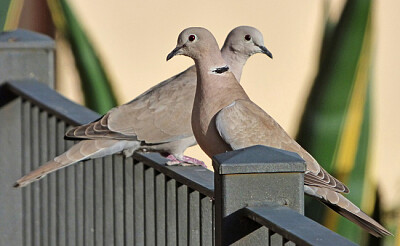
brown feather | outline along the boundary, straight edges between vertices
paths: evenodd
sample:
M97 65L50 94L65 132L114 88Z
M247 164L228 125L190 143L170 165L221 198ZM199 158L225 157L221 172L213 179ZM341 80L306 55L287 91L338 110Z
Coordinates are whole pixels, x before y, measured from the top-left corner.
M80 126L74 128L68 131L65 136L66 139L86 140L91 140L90 145L98 146L103 146L101 141L126 140L130 143L124 142L126 148L123 153L130 155L135 151L139 149L169 153L178 158L182 158L184 152L187 148L196 144L190 124L196 84L196 68L193 66L186 70L158 84L128 103L112 109L99 119L93 122ZM244 26L233 29L228 36L222 51L224 57L232 67L236 77L240 79L243 67L248 58L254 54L264 52L259 48L263 43L262 35L257 29L247 26ZM246 41L243 38L245 34L251 34L254 40L258 42L257 45ZM90 153L85 151L73 153L77 156L85 157L84 155ZM111 154L113 153L104 150L104 153Z

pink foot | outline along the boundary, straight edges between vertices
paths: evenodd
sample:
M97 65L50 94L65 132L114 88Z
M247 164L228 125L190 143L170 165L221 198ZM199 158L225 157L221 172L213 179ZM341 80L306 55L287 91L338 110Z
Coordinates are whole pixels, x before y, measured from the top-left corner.
M174 155L168 155L166 158L170 160L165 164L169 165L173 165L190 166L196 166L196 165L205 167L206 169L207 167L202 160L201 161L192 157L187 156L183 156L182 160L177 159Z
M180 162L174 155L167 155L169 156L164 157L170 160L165 163L170 166L177 165L181 164L181 160Z
M187 163L197 165L202 166L206 168L207 168L207 167L203 161L196 159L192 157L187 156L183 156L183 161Z

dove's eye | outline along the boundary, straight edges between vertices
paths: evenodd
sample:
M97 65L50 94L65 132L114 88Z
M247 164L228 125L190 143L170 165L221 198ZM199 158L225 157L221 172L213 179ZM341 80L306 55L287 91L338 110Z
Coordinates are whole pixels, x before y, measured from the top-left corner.
M191 43L192 42L196 39L196 36L192 34L192 35L189 36L188 39Z
M246 41L250 41L251 40L251 36L247 34L248 35L244 35L246 36L244 37Z

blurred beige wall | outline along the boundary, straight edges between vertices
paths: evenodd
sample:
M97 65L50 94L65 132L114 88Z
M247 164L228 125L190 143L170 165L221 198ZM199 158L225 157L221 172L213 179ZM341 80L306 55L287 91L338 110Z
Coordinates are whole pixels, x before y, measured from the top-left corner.
M125 103L152 86L172 76L193 64L192 60L186 57L178 57L166 63L166 55L175 47L177 37L181 30L189 26L202 26L207 28L214 34L221 46L229 31L238 25L250 25L259 29L264 35L265 44L274 55L274 60L262 55L257 55L249 59L243 72L242 84L252 99L270 114L293 136L296 132L303 106L316 70L323 20L323 1L310 0L296 1L234 1L230 0L216 1L147 1L69 0L99 51L110 75L113 80L115 89L121 103ZM374 86L374 118L375 130L372 156L375 164L374 169L385 195L384 200L387 207L400 201L400 196L390 195L389 191L394 190L397 194L400 189L400 137L398 108L400 104L400 69L396 68L400 62L399 31L395 23L400 23L400 2L394 0L376 1L376 64ZM76 80L70 73L71 67L67 58L61 58L64 84L59 87L62 93L79 102L79 86L74 85ZM198 147L192 147L185 153L211 163ZM341 0L332 1L335 10L340 9Z

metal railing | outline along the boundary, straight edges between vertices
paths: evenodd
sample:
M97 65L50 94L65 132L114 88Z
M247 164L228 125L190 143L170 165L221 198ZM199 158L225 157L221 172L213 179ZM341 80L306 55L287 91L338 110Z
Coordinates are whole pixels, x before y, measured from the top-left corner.
M66 99L44 84L32 79L15 81L9 78L0 78L0 89L0 245L195 245L354 245L344 238L303 216L303 175L305 167L302 159L296 154L263 146L256 146L243 150L225 153L214 157L213 162L215 173L200 167L165 166L166 159L156 153L136 153L129 158L118 155L82 162L53 173L41 180L21 189L12 188L15 180L68 149L75 143L62 139L69 126L86 123L99 117L99 115Z
M131 158L124 158L121 154L76 164L49 175L42 180L22 189L13 189L8 192L18 197L18 201L9 202L21 204L21 208L14 212L21 215L15 231L22 240L20 245L170 245L195 244L200 241L202 245L212 245L213 241L213 181L213 173L201 167L171 167L165 166L166 159L155 153L137 153ZM74 142L63 140L64 131L72 124L83 124L82 118L71 118L80 107L81 115L88 119L95 119L99 116L85 108L70 102L40 82L29 81L8 82L0 89L14 95L12 102L19 105L19 110L8 111L9 114L18 114L16 122L20 121L20 134L13 137L23 140L17 149L8 150L10 154L21 155L21 167L14 163L3 163L11 168L15 174L1 181L3 186L10 188L13 179L30 171L68 149ZM18 127L12 121L8 124ZM10 118L5 113L1 115Z

